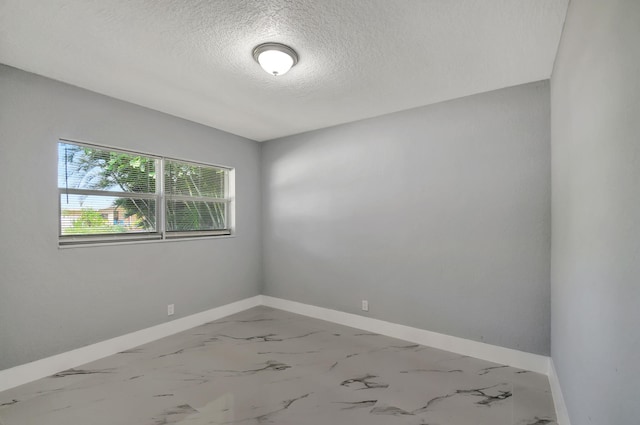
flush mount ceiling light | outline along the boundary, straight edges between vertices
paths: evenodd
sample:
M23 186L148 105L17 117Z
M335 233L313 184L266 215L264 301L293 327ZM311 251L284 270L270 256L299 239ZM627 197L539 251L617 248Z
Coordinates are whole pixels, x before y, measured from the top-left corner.
M291 47L278 43L264 43L255 47L253 51L253 56L254 58L266 72L275 76L285 75L298 61L298 55Z

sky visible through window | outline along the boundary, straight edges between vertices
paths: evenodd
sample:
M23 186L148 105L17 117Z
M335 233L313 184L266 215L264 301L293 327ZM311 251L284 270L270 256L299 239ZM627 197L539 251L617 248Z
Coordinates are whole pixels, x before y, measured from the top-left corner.
M92 189L87 183L87 177L92 174L80 170L79 155L72 155L72 151L78 146L62 143L58 143L58 188L63 189L67 188L82 189ZM111 207L116 199L115 197L99 196L73 195L67 195L63 194L61 200L62 209L77 210L89 207L89 208L98 210ZM116 191L120 190L116 185L103 190L111 190ZM100 170L94 170L93 175Z

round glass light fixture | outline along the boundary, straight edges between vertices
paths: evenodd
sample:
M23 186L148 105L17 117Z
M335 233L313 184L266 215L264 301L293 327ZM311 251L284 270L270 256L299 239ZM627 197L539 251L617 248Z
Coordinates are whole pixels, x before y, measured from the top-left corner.
M298 61L298 55L291 47L278 43L264 43L255 47L253 51L253 57L267 73L277 76L286 74Z

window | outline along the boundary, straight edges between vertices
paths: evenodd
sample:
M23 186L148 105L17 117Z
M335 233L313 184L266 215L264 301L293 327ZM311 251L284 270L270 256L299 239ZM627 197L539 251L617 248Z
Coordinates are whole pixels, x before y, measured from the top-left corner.
M59 239L61 245L132 240L163 239L225 235L231 234L230 218L231 214L230 180L232 169L72 142L61 140L58 145Z

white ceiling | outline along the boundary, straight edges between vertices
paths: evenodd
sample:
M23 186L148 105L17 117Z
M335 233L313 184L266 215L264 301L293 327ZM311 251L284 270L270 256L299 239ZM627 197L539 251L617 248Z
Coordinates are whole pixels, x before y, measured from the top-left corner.
M0 62L243 136L261 141L486 91L549 78L569 0L155 0L0 0ZM268 41L284 42L298 51L301 61L285 76L273 77L264 72L251 56L253 46Z

